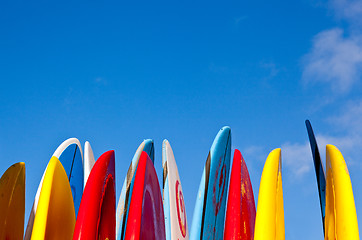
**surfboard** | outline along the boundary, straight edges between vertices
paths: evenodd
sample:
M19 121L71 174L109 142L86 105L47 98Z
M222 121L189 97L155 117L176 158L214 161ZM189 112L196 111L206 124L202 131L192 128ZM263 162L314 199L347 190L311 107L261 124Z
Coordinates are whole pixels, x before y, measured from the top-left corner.
M128 220L126 228L125 239L127 240L132 239L162 240L166 239L165 234L164 212L163 211L162 199L160 187L155 169L151 160L148 156L146 152L142 152L139 161L136 173L133 192L128 215Z
M272 151L267 158L264 167L261 178L259 192L255 224L254 240L285 240L284 210L283 201L282 178L281 149L279 148Z
M44 177L39 198L37 210L35 217L31 239L33 240L44 239L71 239L73 234L75 222L75 214L72 193L67 174L57 157L53 156L49 162Z
M83 189L83 155L80 143L78 139L74 138L70 138L63 142L56 150L53 155L53 156L58 158L61 162L66 172L71 186L76 216L78 211L82 195ZM24 240L29 240L32 234L33 224L37 209L39 198L40 193L42 186L43 181L46 170L45 170L37 190L33 205L30 214L24 238Z
M142 142L136 151L130 165L126 176L123 184L119 200L117 207L116 218L116 236L118 240L124 239L127 222L128 213L130 202L132 195L133 186L134 184L135 174L141 153L144 151L150 156L151 161L154 162L154 145L153 140L147 139Z
M229 188L226 215L225 226L224 239L235 239L254 240L254 231L256 212L253 191L248 170L244 159L239 150L235 149L234 154L233 161L230 178L230 184Z
M84 190L74 231L73 240L87 239L104 239L115 240L115 201L116 203L115 194L115 156L114 151L107 151L98 158L91 171L86 185Z
M23 235L25 207L25 164L22 162L11 165L5 172L2 176L0 180L0 239L22 239Z
M230 166L231 144L231 131L229 127L223 127L218 133L211 147L205 166L200 183L198 194L196 200L190 234L190 239L194 240L199 239L223 239L224 231L224 224L226 201Z
M320 203L321 212L322 220L323 230L325 233L325 208L326 202L325 198L326 190L326 185L325 174L318 147L314 133L311 124L309 120L306 120L305 122L309 138L312 154L315 170L317 181L318 190Z
M334 145L326 145L326 170L327 174L326 193L325 237L325 239L336 239L340 240L359 239L359 234L357 217L353 193L350 177L346 163L340 151Z
M168 140L164 140L162 147L162 154L163 176L163 199L165 219L166 240L176 240L189 239L189 235L188 228L186 211L183 193L180 179L177 167L174 156L173 151Z
M90 143L87 141L86 140L84 147L84 182L84 187L85 187L88 177L94 164L95 164L95 160L94 156Z

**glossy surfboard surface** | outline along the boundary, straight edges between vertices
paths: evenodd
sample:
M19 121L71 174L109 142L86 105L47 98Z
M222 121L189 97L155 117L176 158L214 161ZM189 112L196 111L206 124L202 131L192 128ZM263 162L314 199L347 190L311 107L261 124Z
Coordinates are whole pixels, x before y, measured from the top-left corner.
M135 178L135 174L137 167L142 151L146 152L150 158L153 163L154 159L154 145L153 140L147 139L142 142L136 151L130 165L125 178L122 188L119 200L117 207L116 218L116 239L119 240L124 239L127 222L128 212L132 195L132 192Z
M39 199L37 210L35 217L31 239L33 240L44 239L71 239L73 234L75 222L75 213L72 193L67 174L58 158L53 156L49 162L44 177Z
M187 220L186 211L183 193L180 179L176 163L173 152L168 140L164 140L162 147L162 154L163 176L163 199L165 219L166 235L166 240L176 240L189 239L188 225Z
M254 231L256 212L253 191L248 170L244 159L239 150L235 149L233 161L230 178L230 182L226 215L225 226L224 239L235 239L254 240Z
M24 225L25 201L25 164L22 162L11 165L5 172L2 176L0 180L0 239L23 239Z
M95 163L92 169L85 187L78 215L75 227L73 238L75 240L86 239L84 240L93 239L104 239L115 240L115 156L114 151L108 151L101 155Z
M325 228L325 239L331 240L329 239L348 240L350 239L359 240L359 234L357 217L354 199L351 181L347 166L341 153L334 145L326 145L326 170L327 174L326 195L326 205Z
M146 152L142 152L139 161L136 173L133 192L129 210L127 227L126 228L125 239L148 240L162 240L166 239L165 232L164 214L163 209L161 192L160 187L155 169L151 160L148 156Z
M205 167L202 176L196 201L190 233L190 239L194 240L205 239L223 239L224 231L224 223L226 203L230 165L231 143L231 131L229 127L223 127L217 135L213 143L206 161Z
M94 156L93 151L89 142L87 141L86 140L84 147L84 182L84 188L86 184L86 183L92 168L95 163L95 159Z
M83 155L81 147L78 139L74 138L70 138L63 142L56 150L53 155L53 156L58 158L61 162L66 172L71 186L76 215L78 210L82 195L83 189L83 165L82 167ZM32 234L33 224L37 209L39 198L41 188L46 170L45 170L37 190L33 205L30 214L24 238L24 240L29 240Z
M311 124L309 120L306 120L305 122L309 138L312 154L315 170L317 181L320 204L322 220L323 228L324 232L325 230L325 209L326 201L325 197L326 193L326 183L325 174L321 160L321 159L318 147L314 133Z
M265 163L261 178L259 192L257 210L255 222L254 240L285 240L284 212L283 199L281 163L281 149L274 149L269 155Z

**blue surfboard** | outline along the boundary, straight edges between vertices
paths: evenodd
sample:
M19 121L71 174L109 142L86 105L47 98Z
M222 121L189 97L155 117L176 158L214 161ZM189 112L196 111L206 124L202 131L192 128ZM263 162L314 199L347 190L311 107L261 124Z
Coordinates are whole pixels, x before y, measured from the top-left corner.
M202 176L196 200L190 234L190 240L211 239L223 240L225 212L230 166L231 144L231 131L229 127L223 127L217 135L212 145L208 155Z
M63 166L67 174L70 184L72 192L75 210L75 215L77 216L83 192L84 186L83 160L83 155L82 151L81 146L78 139L74 138L70 138L63 142L56 150L53 155L59 159Z
M326 192L326 183L325 174L321 160L319 151L315 136L310 122L311 121L307 120L305 122L309 138L312 153L315 169L316 176L317 180L318 190L320 202L321 213L323 226L323 231L325 231L325 214L326 198L325 200Z
M124 181L119 200L117 207L116 216L116 240L124 239L125 235L129 208L132 195L132 193L138 162L141 155L142 151L145 151L154 163L154 145L153 140L147 139L142 142L136 151L129 168L127 172L127 175Z

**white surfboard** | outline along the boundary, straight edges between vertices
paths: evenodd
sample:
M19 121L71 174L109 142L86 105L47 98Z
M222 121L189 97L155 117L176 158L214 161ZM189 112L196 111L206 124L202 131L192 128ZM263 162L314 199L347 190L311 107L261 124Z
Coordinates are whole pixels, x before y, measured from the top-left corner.
M164 140L162 147L162 154L163 176L163 197L165 220L166 236L166 240L189 240L189 235L187 219L184 198L178 171L173 152L168 140Z
M42 187L43 180L46 172L47 168L46 168L43 174L42 178L38 187L34 201L30 214L24 238L24 240L30 240L31 238L34 221L38 205L39 198ZM69 138L60 145L56 150L53 155L54 156L58 158L62 163L63 156L66 157L65 154L69 154L69 152L65 152L66 149L70 149L68 147L74 144L77 146L74 149L74 156L76 156L78 150L79 151L80 151L81 158L83 163L83 155L81 146L79 140L76 138ZM67 173L67 174L69 178L69 169L67 172L67 168L73 168L73 166L63 166ZM73 169L70 169L70 173L71 171ZM68 165L70 164L65 164Z
M84 186L85 188L86 183L92 168L95 163L95 159L94 156L90 143L87 141L86 140L84 147Z

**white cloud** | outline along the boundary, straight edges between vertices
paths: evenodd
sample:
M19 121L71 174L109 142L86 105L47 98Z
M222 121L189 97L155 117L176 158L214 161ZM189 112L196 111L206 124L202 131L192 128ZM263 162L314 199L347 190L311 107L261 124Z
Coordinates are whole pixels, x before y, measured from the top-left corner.
M288 171L298 178L303 177L306 173L310 171L313 166L313 162L311 152L311 150L308 142L304 143L305 144L295 143L291 143L287 142L281 146L282 152L282 156L283 168L288 168Z
M343 30L339 28L334 28L336 29L326 30L316 35L313 40L313 46L310 53L304 56L303 61L304 68L302 77L304 81L308 83L313 82L321 82L328 83L335 92L347 92L352 88L354 84L360 80L362 72L362 36L346 37L343 34Z
M334 11L337 17L341 19L345 19L351 23L353 25L357 24L358 25L362 23L362 1L358 0L332 0L328 2L330 7Z
M352 101L346 104L342 109L338 115L328 118L328 122L333 125L344 131L347 131L351 133L351 134L362 135L362 100L357 100L359 101Z
M267 150L264 147L260 146L249 146L242 150L243 157L244 155L247 156L249 158L254 159L261 162L265 161L266 158L268 154Z

